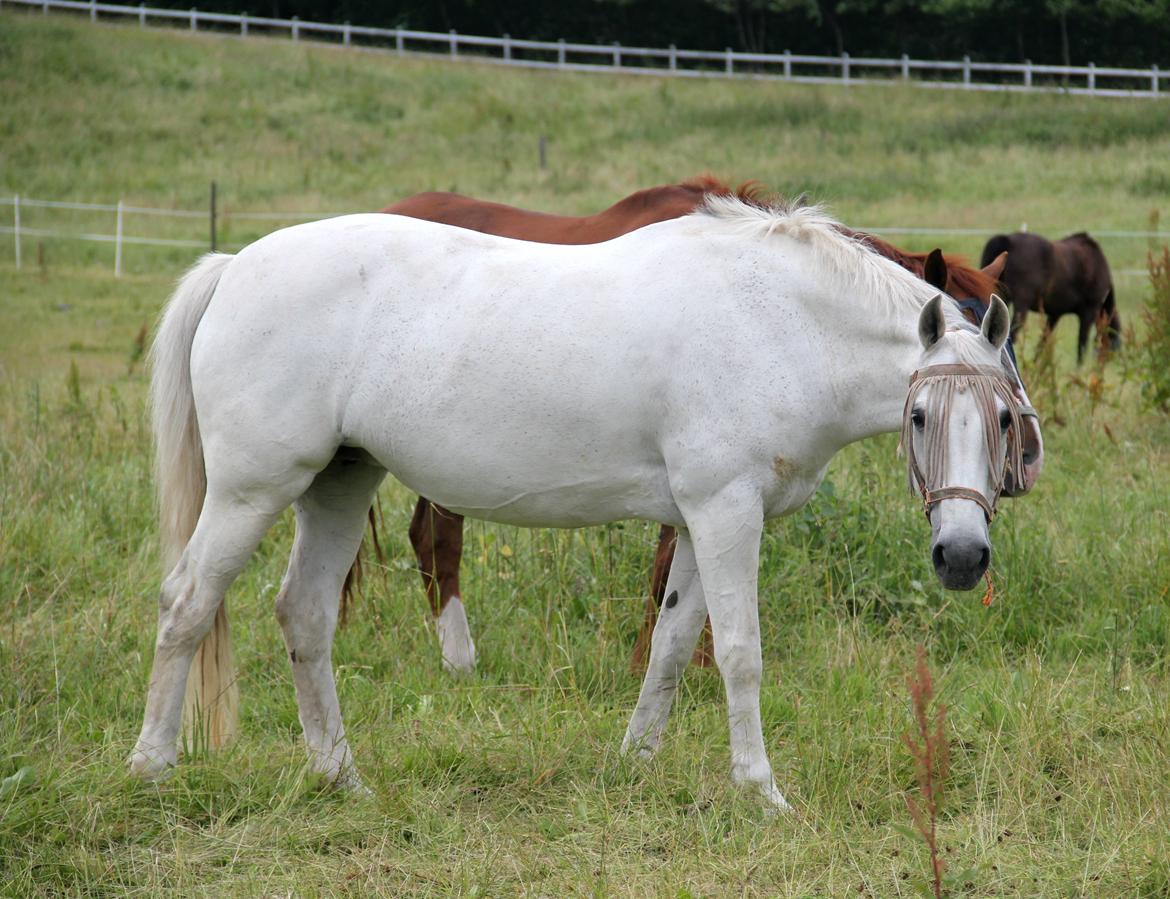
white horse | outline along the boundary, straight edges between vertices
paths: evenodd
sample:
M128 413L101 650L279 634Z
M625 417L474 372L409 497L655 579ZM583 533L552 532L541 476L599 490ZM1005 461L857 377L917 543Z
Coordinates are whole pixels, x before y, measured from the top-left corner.
M162 585L157 643L144 723L129 764L141 776L160 778L175 763L185 683L195 649L211 628L227 589L282 509L295 507L296 539L276 607L293 670L301 720L313 768L341 785L360 786L344 731L330 661L341 583L357 549L373 494L387 471L414 491L464 515L517 525L575 527L639 517L681 529L645 681L622 747L652 754L707 611L728 701L733 779L756 786L776 807L788 807L773 779L762 735L759 699L762 666L756 590L763 521L797 510L813 494L835 452L852 441L907 425L904 439L931 523L934 564L944 586L966 590L979 581L990 559L988 525L1010 456L1018 472L1021 393L1000 351L1010 327L1007 309L997 298L979 330L924 282L837 231L819 208L766 209L713 197L701 211L597 245L561 246L514 241L398 216L357 215L289 228L259 240L235 256L209 254L184 277L166 309L154 348L153 404L164 537L173 567ZM908 382L922 368L906 410Z

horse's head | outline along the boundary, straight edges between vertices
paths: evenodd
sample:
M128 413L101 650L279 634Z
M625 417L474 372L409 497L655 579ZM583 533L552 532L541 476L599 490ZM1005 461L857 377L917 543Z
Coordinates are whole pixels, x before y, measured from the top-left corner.
M949 265L941 251L936 248L924 260L922 277L933 286L957 298L972 297L975 302L965 300L960 303L966 314L975 316L980 322L991 306L995 288L1006 266L1008 255L1006 251L999 254L980 270L967 270ZM1043 467L1043 440L1038 416L1032 407L1018 369L1009 337L1001 353L1014 381L1014 392L1021 406L1023 419L1019 440L1021 444L1020 465L1009 464L1003 482L1003 495L1012 498L1026 494L1033 488Z
M1004 486L1008 469L1024 471L1022 414L1028 411L1016 392L1017 374L1002 352L1010 330L1010 315L1004 302L994 295L981 327L965 324L947 324L942 295L938 295L924 307L919 320L919 334L924 350L918 369L912 377L904 412L902 446L907 455L911 487L921 494L932 529L932 559L941 584L950 589L971 589L985 573L992 556L988 528Z

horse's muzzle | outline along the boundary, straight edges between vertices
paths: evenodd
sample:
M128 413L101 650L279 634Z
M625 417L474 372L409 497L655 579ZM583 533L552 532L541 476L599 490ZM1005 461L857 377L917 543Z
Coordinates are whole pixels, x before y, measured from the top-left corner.
M978 538L937 539L932 549L932 560L939 580L945 588L953 590L969 590L976 586L988 568L991 555L991 548L988 541Z

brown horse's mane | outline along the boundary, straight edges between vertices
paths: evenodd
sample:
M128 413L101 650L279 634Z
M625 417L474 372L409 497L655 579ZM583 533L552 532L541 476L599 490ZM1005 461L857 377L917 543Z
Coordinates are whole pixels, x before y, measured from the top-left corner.
M708 172L680 183L682 187L721 197L734 197L757 208L787 210L793 201L769 191L758 181L750 180L733 187ZM948 288L954 299L977 298L987 303L999 285L995 279L981 270L972 267L966 258L960 255L944 254L949 279ZM930 253L913 253L905 251L876 236L840 225L838 229L842 233L869 246L874 251L920 277L925 274L925 262Z

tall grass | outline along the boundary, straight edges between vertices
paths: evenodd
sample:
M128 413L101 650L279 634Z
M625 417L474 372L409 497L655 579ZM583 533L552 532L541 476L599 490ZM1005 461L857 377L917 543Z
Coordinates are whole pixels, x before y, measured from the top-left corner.
M900 832L916 773L900 741L908 715L902 681L921 642L947 706L950 776L937 842L951 869L973 871L956 895L1159 896L1170 890L1166 853L1170 653L1170 421L1141 412L1139 390L1108 368L1097 400L1074 383L1070 336L1058 330L1048 377L1064 423L1045 418L1048 467L1033 495L1005 505L993 528L996 604L936 587L922 514L908 496L892 438L864 442L840 454L810 505L766 530L761 573L765 732L778 779L801 816L773 821L727 783L726 719L716 672L688 671L662 755L651 765L632 765L615 751L639 687L624 665L639 622L656 530L644 522L560 533L470 524L463 576L481 663L474 677L455 681L443 672L406 535L413 498L394 484L383 489L385 561L370 557L371 576L336 644L334 662L350 738L373 797L336 796L307 774L287 662L271 609L292 538L288 517L274 528L230 595L243 690L242 740L226 755L185 759L170 782L151 787L128 779L123 764L139 723L154 635L157 567L139 338L179 272L142 268L115 280L99 257L52 244L45 271L0 265L0 889L11 895L424 895L903 896L927 863L921 843ZM544 208L583 212L640 186L708 168L786 188L819 184L852 224L862 215L953 224L1027 218L1036 230L1128 223L1133 204L1112 199L1165 154L1167 128L1148 105L892 92L534 76L285 46L43 21L0 13L1 188L85 198L195 204L213 175L242 203L367 209L415 188L450 187ZM523 150L543 131L551 135L552 169L541 174Z

